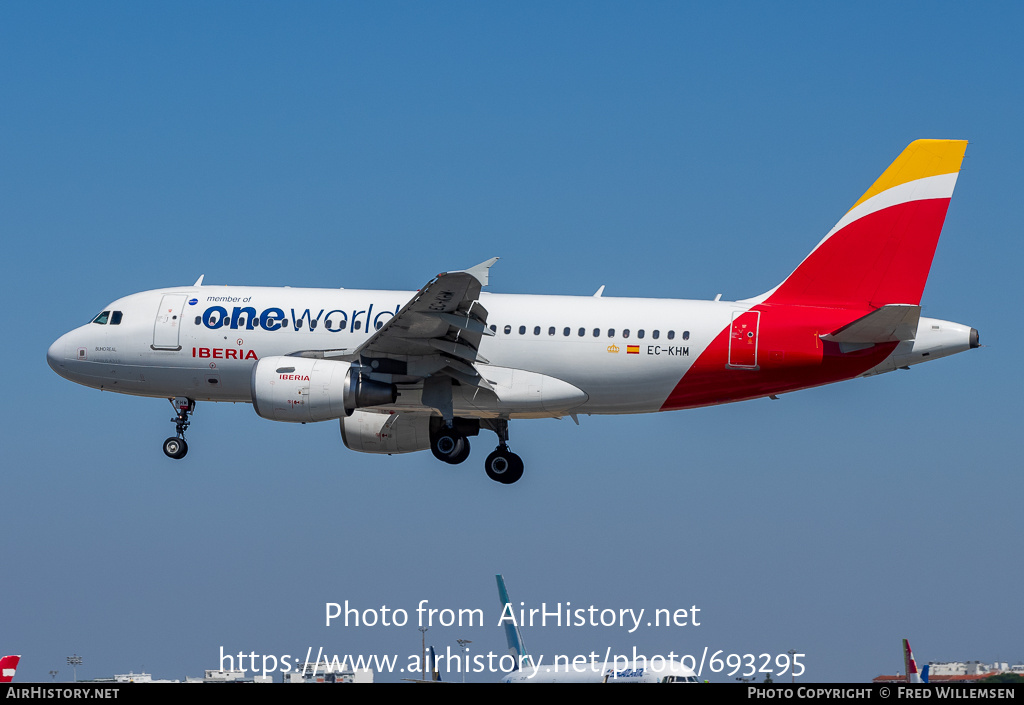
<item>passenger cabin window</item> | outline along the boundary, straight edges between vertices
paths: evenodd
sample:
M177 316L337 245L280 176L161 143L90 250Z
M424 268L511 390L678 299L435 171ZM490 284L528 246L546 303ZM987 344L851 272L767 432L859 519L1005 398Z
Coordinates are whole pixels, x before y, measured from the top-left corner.
M641 329L637 331L637 335L640 339L644 338L645 334L645 330Z
M94 318L92 322L98 324L103 325L107 324L110 315L110 311L104 311Z
M629 329L624 329L622 332L622 337L628 339L630 333Z
M551 326L548 330L548 335L550 336L554 336L556 331L555 327Z
M596 328L594 328L593 331L593 337L595 337L595 338L600 336L600 329Z
M504 332L506 335L511 333L512 330L511 325L506 325L504 328Z
M614 328L610 328L609 330L608 328L608 337L610 338L614 338L615 336L615 330Z
M520 335L524 335L526 332L526 327L523 325L522 324L519 328L519 333Z
M682 334L682 338L685 342L685 340L689 340L690 335L689 331L684 331Z
M667 332L667 338L670 340L674 339L675 335L675 331L671 330Z
M569 337L571 330L569 327L565 327L563 330L563 336Z
M535 326L534 331L534 335L540 335L541 329L541 327L539 326Z

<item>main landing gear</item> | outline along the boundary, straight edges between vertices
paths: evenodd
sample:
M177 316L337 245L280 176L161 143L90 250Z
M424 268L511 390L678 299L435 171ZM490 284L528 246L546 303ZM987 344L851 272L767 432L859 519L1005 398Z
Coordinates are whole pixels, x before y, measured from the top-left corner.
M512 452L504 445L500 445L497 449L490 454L485 461L485 470L489 478L503 484L511 484L517 481L522 477L524 470L524 464L520 456Z
M508 420L500 419L495 422L495 430L499 440L499 446L485 459L485 470L489 478L503 484L513 484L522 477L524 470L524 464L520 456L510 451L507 446L508 432Z
M188 417L194 413L195 401L184 397L177 397L168 401L170 401L176 412L176 417L170 420L176 424L176 436L167 438L163 444L163 451L170 459L182 459L187 453L188 447L183 434L190 424Z
M457 431L453 428L443 428L438 432L432 435L431 442L431 450L436 459L453 465L462 463L467 459L470 453L470 444L467 436Z
M508 449L508 421L503 418L485 423L498 435L499 445L487 458L484 465L488 477L503 484L512 484L523 476L524 466L522 459ZM452 465L464 462L470 454L470 444L466 431L468 430L475 436L478 428L475 424L471 430L467 428L464 420L456 419L450 424L436 425L431 432L431 451L437 459Z

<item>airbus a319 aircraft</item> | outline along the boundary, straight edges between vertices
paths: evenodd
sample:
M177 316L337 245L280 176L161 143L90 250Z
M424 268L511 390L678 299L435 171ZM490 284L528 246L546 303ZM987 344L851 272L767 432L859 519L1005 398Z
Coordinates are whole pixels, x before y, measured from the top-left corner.
M497 257L469 269L440 274L416 292L203 285L203 276L195 284L138 293L114 301L89 323L60 337L47 351L48 364L62 377L96 389L172 400L177 434L163 442L166 456L180 460L188 450L184 436L197 401L251 402L257 414L266 419L298 423L339 420L344 444L356 451L389 454L428 450L445 463L461 463L470 455L470 439L484 429L496 432L498 445L485 461L486 475L508 485L523 476L523 462L508 446L510 419L658 412L748 400L895 370L978 347L978 331L965 325L921 317L921 297L966 147L966 141L921 140L911 143L782 284L761 295L739 301L642 299L594 296L549 296L482 293Z

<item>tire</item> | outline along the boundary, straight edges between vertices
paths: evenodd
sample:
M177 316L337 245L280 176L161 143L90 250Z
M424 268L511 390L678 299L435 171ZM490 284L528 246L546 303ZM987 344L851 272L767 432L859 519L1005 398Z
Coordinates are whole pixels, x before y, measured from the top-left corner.
M456 464L465 460L469 453L469 447L468 440L462 435L450 430L446 430L434 436L431 442L431 450L435 458L450 464Z
M183 438L171 437L165 440L163 444L163 451L168 458L175 459L181 459L187 454L188 448L186 441Z
M465 461L470 456L470 444L468 438L462 436L460 440L461 444L461 450L457 453L451 456L446 460L449 464L456 465Z
M504 449L499 448L490 454L485 462L485 471L490 479L503 484L512 484L521 479L524 471L524 465L522 459L516 454Z

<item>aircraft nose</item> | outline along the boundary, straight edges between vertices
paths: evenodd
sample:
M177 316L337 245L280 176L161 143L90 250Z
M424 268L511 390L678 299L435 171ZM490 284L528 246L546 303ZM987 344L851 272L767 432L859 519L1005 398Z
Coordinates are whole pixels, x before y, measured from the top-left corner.
M56 373L61 374L65 362L66 336L62 336L50 346L47 352L47 363Z

